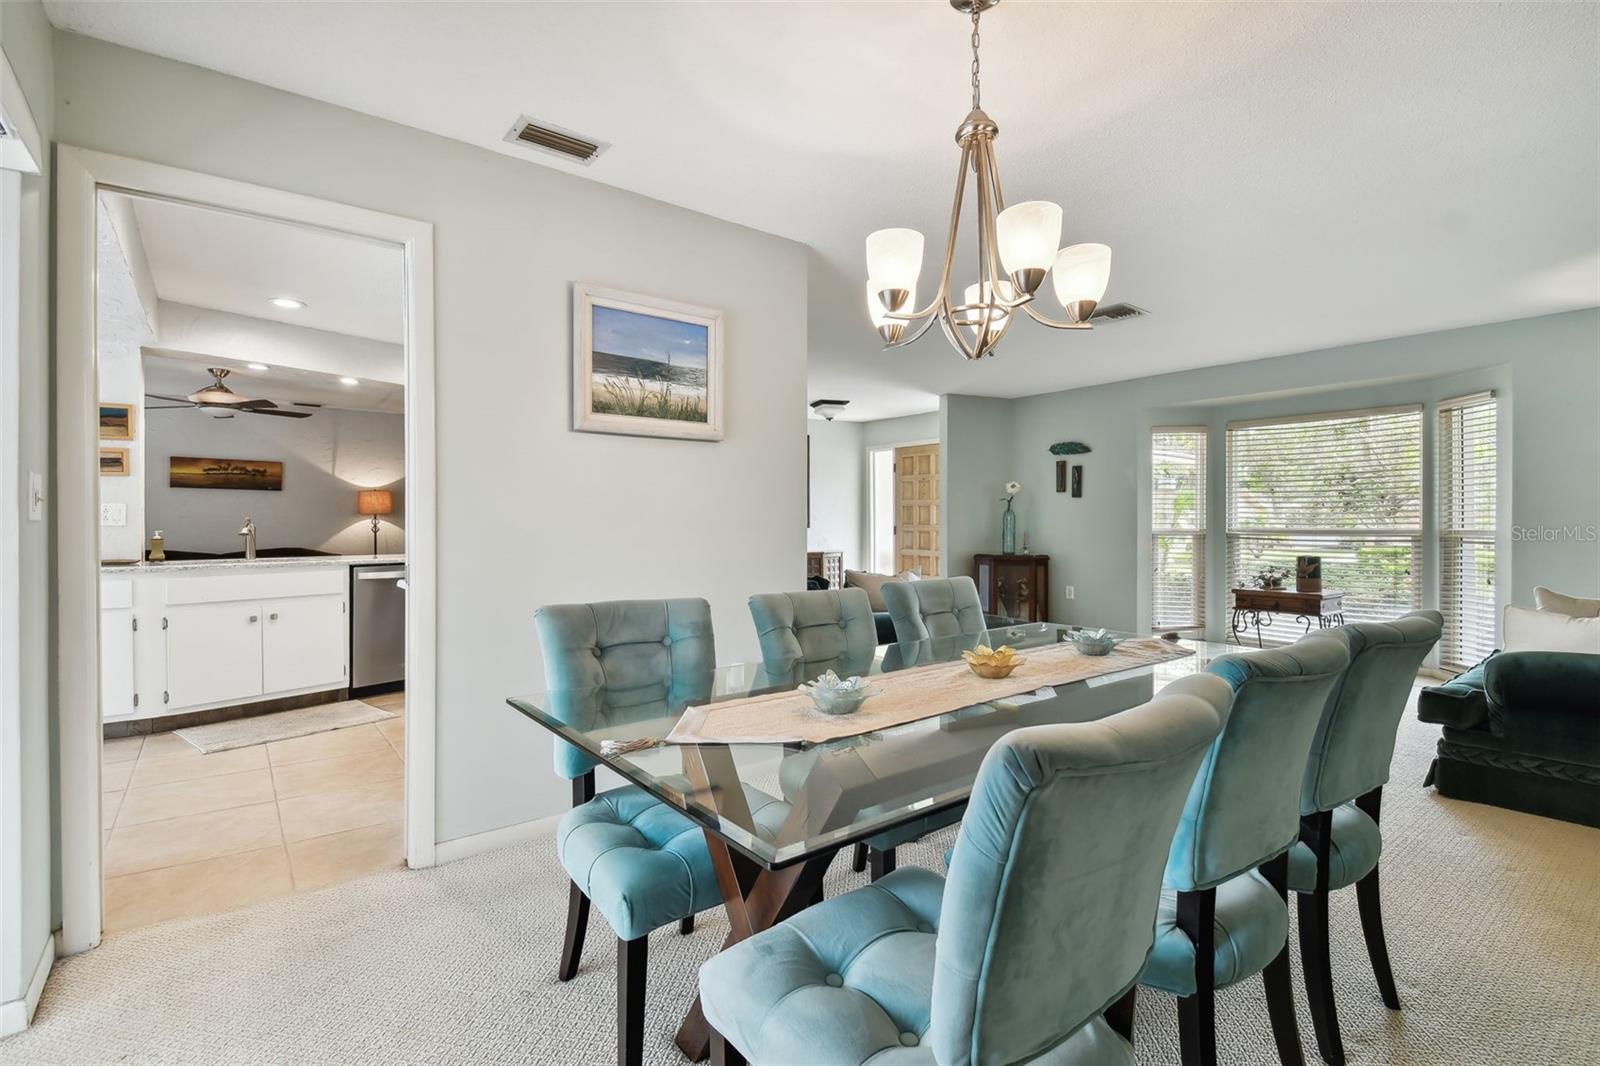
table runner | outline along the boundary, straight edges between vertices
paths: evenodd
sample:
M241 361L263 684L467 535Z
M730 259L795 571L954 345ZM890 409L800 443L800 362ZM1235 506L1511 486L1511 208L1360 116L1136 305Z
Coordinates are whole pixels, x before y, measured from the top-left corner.
M1150 637L1125 641L1106 656L1085 656L1069 643L1022 650L1024 661L1007 679L978 678L962 660L927 665L870 677L874 694L853 715L831 716L817 711L805 693L792 690L691 707L685 711L665 740L669 743L816 743L878 731L1052 686L1070 683L1190 656L1194 652L1175 643Z

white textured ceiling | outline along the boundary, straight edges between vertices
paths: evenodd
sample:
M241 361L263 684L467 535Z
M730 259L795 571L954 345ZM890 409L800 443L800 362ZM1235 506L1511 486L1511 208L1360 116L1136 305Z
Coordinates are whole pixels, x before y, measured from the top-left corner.
M165 301L393 343L403 342L403 253L398 246L274 220L141 197L129 197L157 294ZM270 303L275 296L299 299L307 306L298 310L280 308Z
M810 394L850 399L854 420L930 409L942 391L1007 396L1600 304L1600 8L1593 4L1048 4L1009 0L984 19L984 105L1001 127L997 153L1010 199L1054 198L1066 208L1067 240L1103 240L1116 250L1109 300L1139 302L1153 316L1086 334L1060 334L1020 321L994 360L964 365L935 333L909 349L880 354L863 309L861 237L881 225L915 225L930 236L925 296L955 172L954 130L967 108L966 25L942 0L901 3L86 3L46 0L56 26L269 84L548 165L811 244ZM500 140L519 112L611 142L612 149L588 169L530 154ZM715 305L716 292L682 293L683 298Z
M142 349L146 389L150 393L184 398L211 383L208 367L228 367L227 387L246 399L270 399L280 407L293 410L296 404L310 403L322 407L404 414L404 386L378 380L362 380L353 386L343 385L339 375L279 365L265 371L251 369L245 361L216 355L199 355L180 351L149 347Z

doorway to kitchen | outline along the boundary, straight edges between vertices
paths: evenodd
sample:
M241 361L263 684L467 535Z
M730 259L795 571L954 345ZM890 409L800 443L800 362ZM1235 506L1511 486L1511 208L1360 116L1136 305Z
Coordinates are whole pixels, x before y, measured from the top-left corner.
M106 933L316 889L384 868L433 862L433 483L430 229L426 225L178 170L63 148L60 172L58 373L61 474L63 944L80 951ZM89 658L86 684L71 659Z

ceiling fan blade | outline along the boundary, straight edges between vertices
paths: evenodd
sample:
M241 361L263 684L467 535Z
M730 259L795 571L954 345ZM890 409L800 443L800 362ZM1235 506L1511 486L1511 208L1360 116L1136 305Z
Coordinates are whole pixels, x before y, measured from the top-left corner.
M192 402L186 397L171 396L156 394L145 394L146 398L158 399L170 402L193 406Z
M239 413L244 413L301 419L311 417L311 412L299 412L274 409L265 409L249 407L238 408Z
M232 405L243 409L266 409L275 408L278 406L272 401L264 399L253 399L244 401L240 403Z
M150 411L162 410L189 409L198 409L198 405L190 404L176 404L178 405L156 406L147 405L145 410Z

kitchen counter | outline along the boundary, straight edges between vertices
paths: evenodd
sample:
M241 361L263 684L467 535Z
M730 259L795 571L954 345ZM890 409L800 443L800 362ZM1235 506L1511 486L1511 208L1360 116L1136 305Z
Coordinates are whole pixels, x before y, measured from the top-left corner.
M163 573L202 570L228 570L232 571L363 565L399 565L405 562L405 554L382 554L378 555L341 555L254 559L200 559L129 563L104 563L101 567L102 575Z

